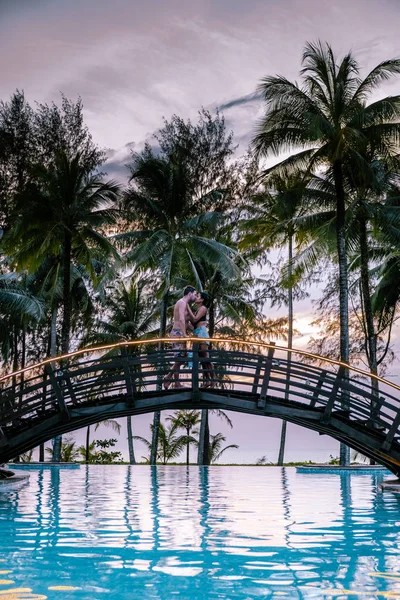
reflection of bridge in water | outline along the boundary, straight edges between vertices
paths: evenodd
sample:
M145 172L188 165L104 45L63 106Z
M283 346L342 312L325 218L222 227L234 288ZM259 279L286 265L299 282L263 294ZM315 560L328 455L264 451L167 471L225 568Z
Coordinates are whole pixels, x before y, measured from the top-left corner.
M197 339L190 339L193 344L193 358L182 357L181 380L186 389L162 389L162 378L170 369L174 354L169 347L159 350L162 340L132 342L86 349L60 357L52 358L0 378L0 461L4 462L55 436L110 418L149 413L157 410L190 409L223 409L263 416L277 417L333 437L386 466L400 476L400 387L383 379L335 361L314 356L302 351L266 344L218 339L212 340L211 358L214 368L213 388L202 388L202 368L209 360L199 356ZM307 362L313 357L322 367ZM372 387L372 377L379 385L378 395L376 382Z

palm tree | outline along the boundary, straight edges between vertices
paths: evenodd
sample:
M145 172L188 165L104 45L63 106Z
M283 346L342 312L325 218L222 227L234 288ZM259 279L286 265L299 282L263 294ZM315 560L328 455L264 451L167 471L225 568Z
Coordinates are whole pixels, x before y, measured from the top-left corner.
M49 342L47 348L46 356L56 357L58 351L57 334L57 325L59 308L62 302L62 280L61 255L45 257L34 274L30 275L33 290L44 302L47 309L44 320L48 326L48 336ZM83 266L72 264L71 269L71 291L73 328L76 329L74 321L81 321L82 326L89 327L94 309L91 292L87 281L88 277ZM59 462L62 442L62 436L56 436L53 440L53 462ZM40 444L39 460L44 462L44 445Z
M66 436L65 440L62 442L61 447L60 462L74 462L78 459L79 455L79 450L76 446L76 441L70 436ZM53 454L53 448L46 447L46 451L52 458Z
M114 182L102 182L102 175L89 175L78 152L71 160L64 151L57 155L54 167L37 166L35 173L37 183L32 184L26 195L21 196L20 205L24 209L19 213L13 228L5 239L5 247L13 254L16 266L36 271L46 256L61 256L62 264L62 295L63 315L61 339L61 351L66 354L69 350L70 342L72 308L71 285L71 264L76 261L85 267L93 282L97 280L94 264L98 255L111 255L115 252L112 245L103 233L104 229L116 222L117 214L113 206L118 197L120 187Z
M12 330L10 319L18 319L20 323L23 320L29 319L37 322L43 318L45 308L41 299L32 292L31 286L27 285L26 279L23 273L14 272L10 272L0 275L0 335L1 351L3 360L7 362L10 350L12 346Z
M118 279L113 285L109 285L105 290L101 308L102 312L82 341L82 346L96 344L110 344L125 341L144 339L151 333L156 321L155 307L149 291L151 292L152 282L145 273L136 272L130 278L128 283Z
M397 247L400 240L400 232L398 228L400 222L399 201L399 191L393 185L393 180L397 178L399 167L396 160L386 164L380 160L371 160L369 176L358 180L354 173L348 172L347 166L344 170L348 193L348 205L346 211L346 239L351 250L349 270L360 274L352 286L359 294L361 303L360 318L365 341L365 352L371 373L378 375L378 365L385 359L390 338L393 313L389 321L384 320L375 327L372 294L372 282L371 265L375 262L373 274L378 270L380 261L392 255L392 248ZM318 258L334 253L335 209L335 189L332 182L323 178L314 177L309 181L310 188L306 189L306 196L312 192L313 197L319 199L319 203L326 209L320 212L312 211L295 219L296 225L302 232L313 238L313 242L295 258L295 263L301 267L306 263L313 265ZM378 359L378 337L386 330L388 334L388 343ZM377 380L371 379L372 394L378 399L379 392Z
M85 462L90 464L95 462L96 454L95 456L96 441L94 440L90 443L88 448L84 445L79 446L78 450L80 455Z
M183 273L190 273L193 281L198 282L198 277L194 262L197 257L201 257L222 271L226 277L235 278L239 272L234 259L238 256L234 249L216 241L215 235L218 225L225 218L214 210L202 214L205 205L216 208L223 194L208 190L206 199L193 198L193 184L182 152L176 152L166 158L154 156L151 149L147 148L144 154L135 156L131 171L131 185L124 198L124 206L128 221L135 219L136 230L116 236L120 242L132 244L126 256L127 260L139 267L149 268L159 275L161 282L160 337L165 337L169 293L175 279ZM160 411L156 411L154 415L152 465L155 461L160 418Z
M9 251L17 268L26 268L31 272L36 272L48 257L60 258L62 282L62 296L63 316L61 336L61 353L69 353L73 301L71 267L73 263L84 266L92 281L96 281L95 265L97 257L114 253L114 248L100 230L115 223L117 214L113 206L118 196L119 188L114 182L103 183L101 175L89 175L79 152L71 159L65 151L61 151L57 154L54 164L48 167L39 164L34 170L35 180L19 198L14 226L4 238L5 249ZM58 438L55 447L55 460L58 460L60 441Z
M288 254L287 271L284 284L287 289L288 323L288 347L291 348L293 344L293 261L293 245L296 234L295 218L300 213L307 184L308 178L303 175L270 178L271 189L252 197L252 205L249 209L256 214L242 224L245 234L240 247L249 248L260 255L269 249L287 244ZM278 460L278 465L283 465L286 436L287 422L283 419L282 424L280 446ZM288 401L289 391L289 382L287 382L284 400ZM288 353L288 361L291 361L291 353Z
M165 465L171 460L177 458L189 443L197 444L197 440L191 436L182 435L176 434L179 427L177 423L172 422L166 427L160 422L159 427L158 443L157 452L157 458L161 463ZM141 436L133 436L133 439L140 441L145 444L150 452L152 451L152 442ZM151 428L152 429L154 425L152 423Z
M276 173L284 175L303 170L314 172L318 169L325 169L332 179L335 188L336 240L339 274L340 340L340 359L347 363L349 359L348 316L348 271L345 230L346 195L345 164L360 172L368 172L369 166L363 158L364 149L369 145L374 145L383 154L392 155L397 151L394 142L399 137L400 96L388 97L367 105L367 99L381 82L400 72L400 60L384 61L372 70L363 81L359 76L359 65L349 52L338 65L330 45L320 43L307 43L303 54L302 69L303 84L302 88L282 77L265 77L258 88L266 102L266 113L259 125L253 144L256 152L262 156L296 150L297 152L271 169ZM348 452L341 446L341 461L348 464Z
M192 434L198 434L198 431L194 429L201 422L200 412L196 410L181 410L174 413L174 414L167 417L167 420L174 424L176 424L177 428L185 430L187 439L186 448L186 464L189 465L190 459L189 461L190 439L192 438Z
M201 421L198 446L198 465L210 465L210 441L209 418L209 413L213 413L226 422L226 423L232 430L233 426L233 423L225 411L218 409L202 409L201 414Z
M219 432L219 433L210 436L211 440L209 450L209 464L216 463L226 450L233 448L237 449L240 447L236 444L231 444L226 446L222 448L222 443L226 442L226 438L223 434Z
M144 273L135 273L128 284L120 280L105 290L105 297L102 304L104 315L100 315L82 341L82 346L97 344L110 344L125 341L144 339L150 332L156 321L156 316L154 304L151 298L147 293L152 284ZM128 444L130 464L136 464L132 436L132 416L127 416ZM128 353L138 352L138 348L127 348Z

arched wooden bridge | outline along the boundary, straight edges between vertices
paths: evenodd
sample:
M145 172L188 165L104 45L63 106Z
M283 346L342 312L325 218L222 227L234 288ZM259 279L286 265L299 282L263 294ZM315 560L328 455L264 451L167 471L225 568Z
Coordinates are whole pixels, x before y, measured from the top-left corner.
M202 388L203 366L209 360L199 356L198 339L187 338L188 343L193 346L193 357L181 356L181 382L186 389L163 389L162 380L174 360L169 339L130 342L86 349L63 356L56 357L0 377L0 462L4 462L53 437L105 419L172 409L224 409L262 416L277 417L333 437L389 468L395 474L400 475L400 387L379 377L370 376L367 372L298 350L267 344L220 339L212 340L211 360L214 366L212 388Z

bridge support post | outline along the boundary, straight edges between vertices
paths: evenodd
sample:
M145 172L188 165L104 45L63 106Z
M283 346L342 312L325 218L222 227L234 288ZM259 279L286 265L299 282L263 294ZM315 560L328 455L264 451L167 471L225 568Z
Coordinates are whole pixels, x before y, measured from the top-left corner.
M192 397L194 401L199 401L199 344L194 342L193 347L193 356L192 363L193 361L192 376Z
M400 411L398 411L387 434L385 439L381 447L383 451L389 451L391 448L395 435L398 431L400 424Z
M121 347L121 357L123 365L123 369L124 373L128 398L127 402L128 406L134 406L134 401L136 389L135 382L135 376L132 372L130 363L129 359L129 355L125 347Z
M326 370L322 370L320 375L316 386L314 389L310 404L310 407L314 408L315 407L321 390L325 381L328 372Z
M336 377L331 390L328 401L325 408L324 412L321 418L321 423L328 424L330 421L332 412L335 402L337 399L338 392L340 386L343 381L343 377L346 369L342 366L340 366L337 373Z
M69 419L69 412L65 402L64 395L61 385L59 384L58 377L57 378L51 365L46 363L45 369L48 375L56 397L58 405L62 414ZM61 375L60 380L63 376L62 371L60 371Z
M266 404L266 397L270 378L273 362L273 358L275 350L275 343L271 341L271 347L269 348L266 360L263 379L261 389L260 396L258 402L258 408L264 408Z
M0 447L3 447L8 445L8 440L5 434L4 433L2 428L0 426Z
M64 399L64 393L62 388L55 374L51 364L46 364L45 371L48 375L57 400L58 405L62 415L68 419L70 415ZM60 462L61 458L61 451L62 437L58 434L53 440L53 462ZM61 370L61 378L64 376Z

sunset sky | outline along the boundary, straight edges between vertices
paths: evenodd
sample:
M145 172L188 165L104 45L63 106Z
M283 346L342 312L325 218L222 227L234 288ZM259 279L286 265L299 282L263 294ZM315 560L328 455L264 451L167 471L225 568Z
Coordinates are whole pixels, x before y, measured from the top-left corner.
M213 111L219 106L243 153L252 137L254 125L262 110L260 101L251 97L262 76L280 74L292 80L298 77L301 54L305 41L327 40L339 56L351 48L366 72L382 60L400 56L400 0L212 0L207 1L159 0L112 0L0 0L0 99L7 101L16 89L24 90L30 102L59 103L61 91L72 100L82 96L86 121L97 144L106 148L109 158L105 168L110 176L126 181L126 164L133 148L140 148L162 124L162 117L169 118L175 113L184 118L196 118L197 111L203 106ZM228 443L239 443L240 449L227 454L227 460L252 461L263 454L276 461L280 426L279 422L234 414L234 431L227 432ZM338 453L338 443L291 425L288 435L288 459L325 458ZM299 306L297 326L307 333L312 319L310 302ZM400 93L400 79L381 88L382 95ZM138 433L145 435L150 418L142 416L137 421ZM223 424L212 421L214 431L225 431ZM112 433L102 428L99 432L101 437L112 437ZM125 435L121 435L121 446L125 447Z

